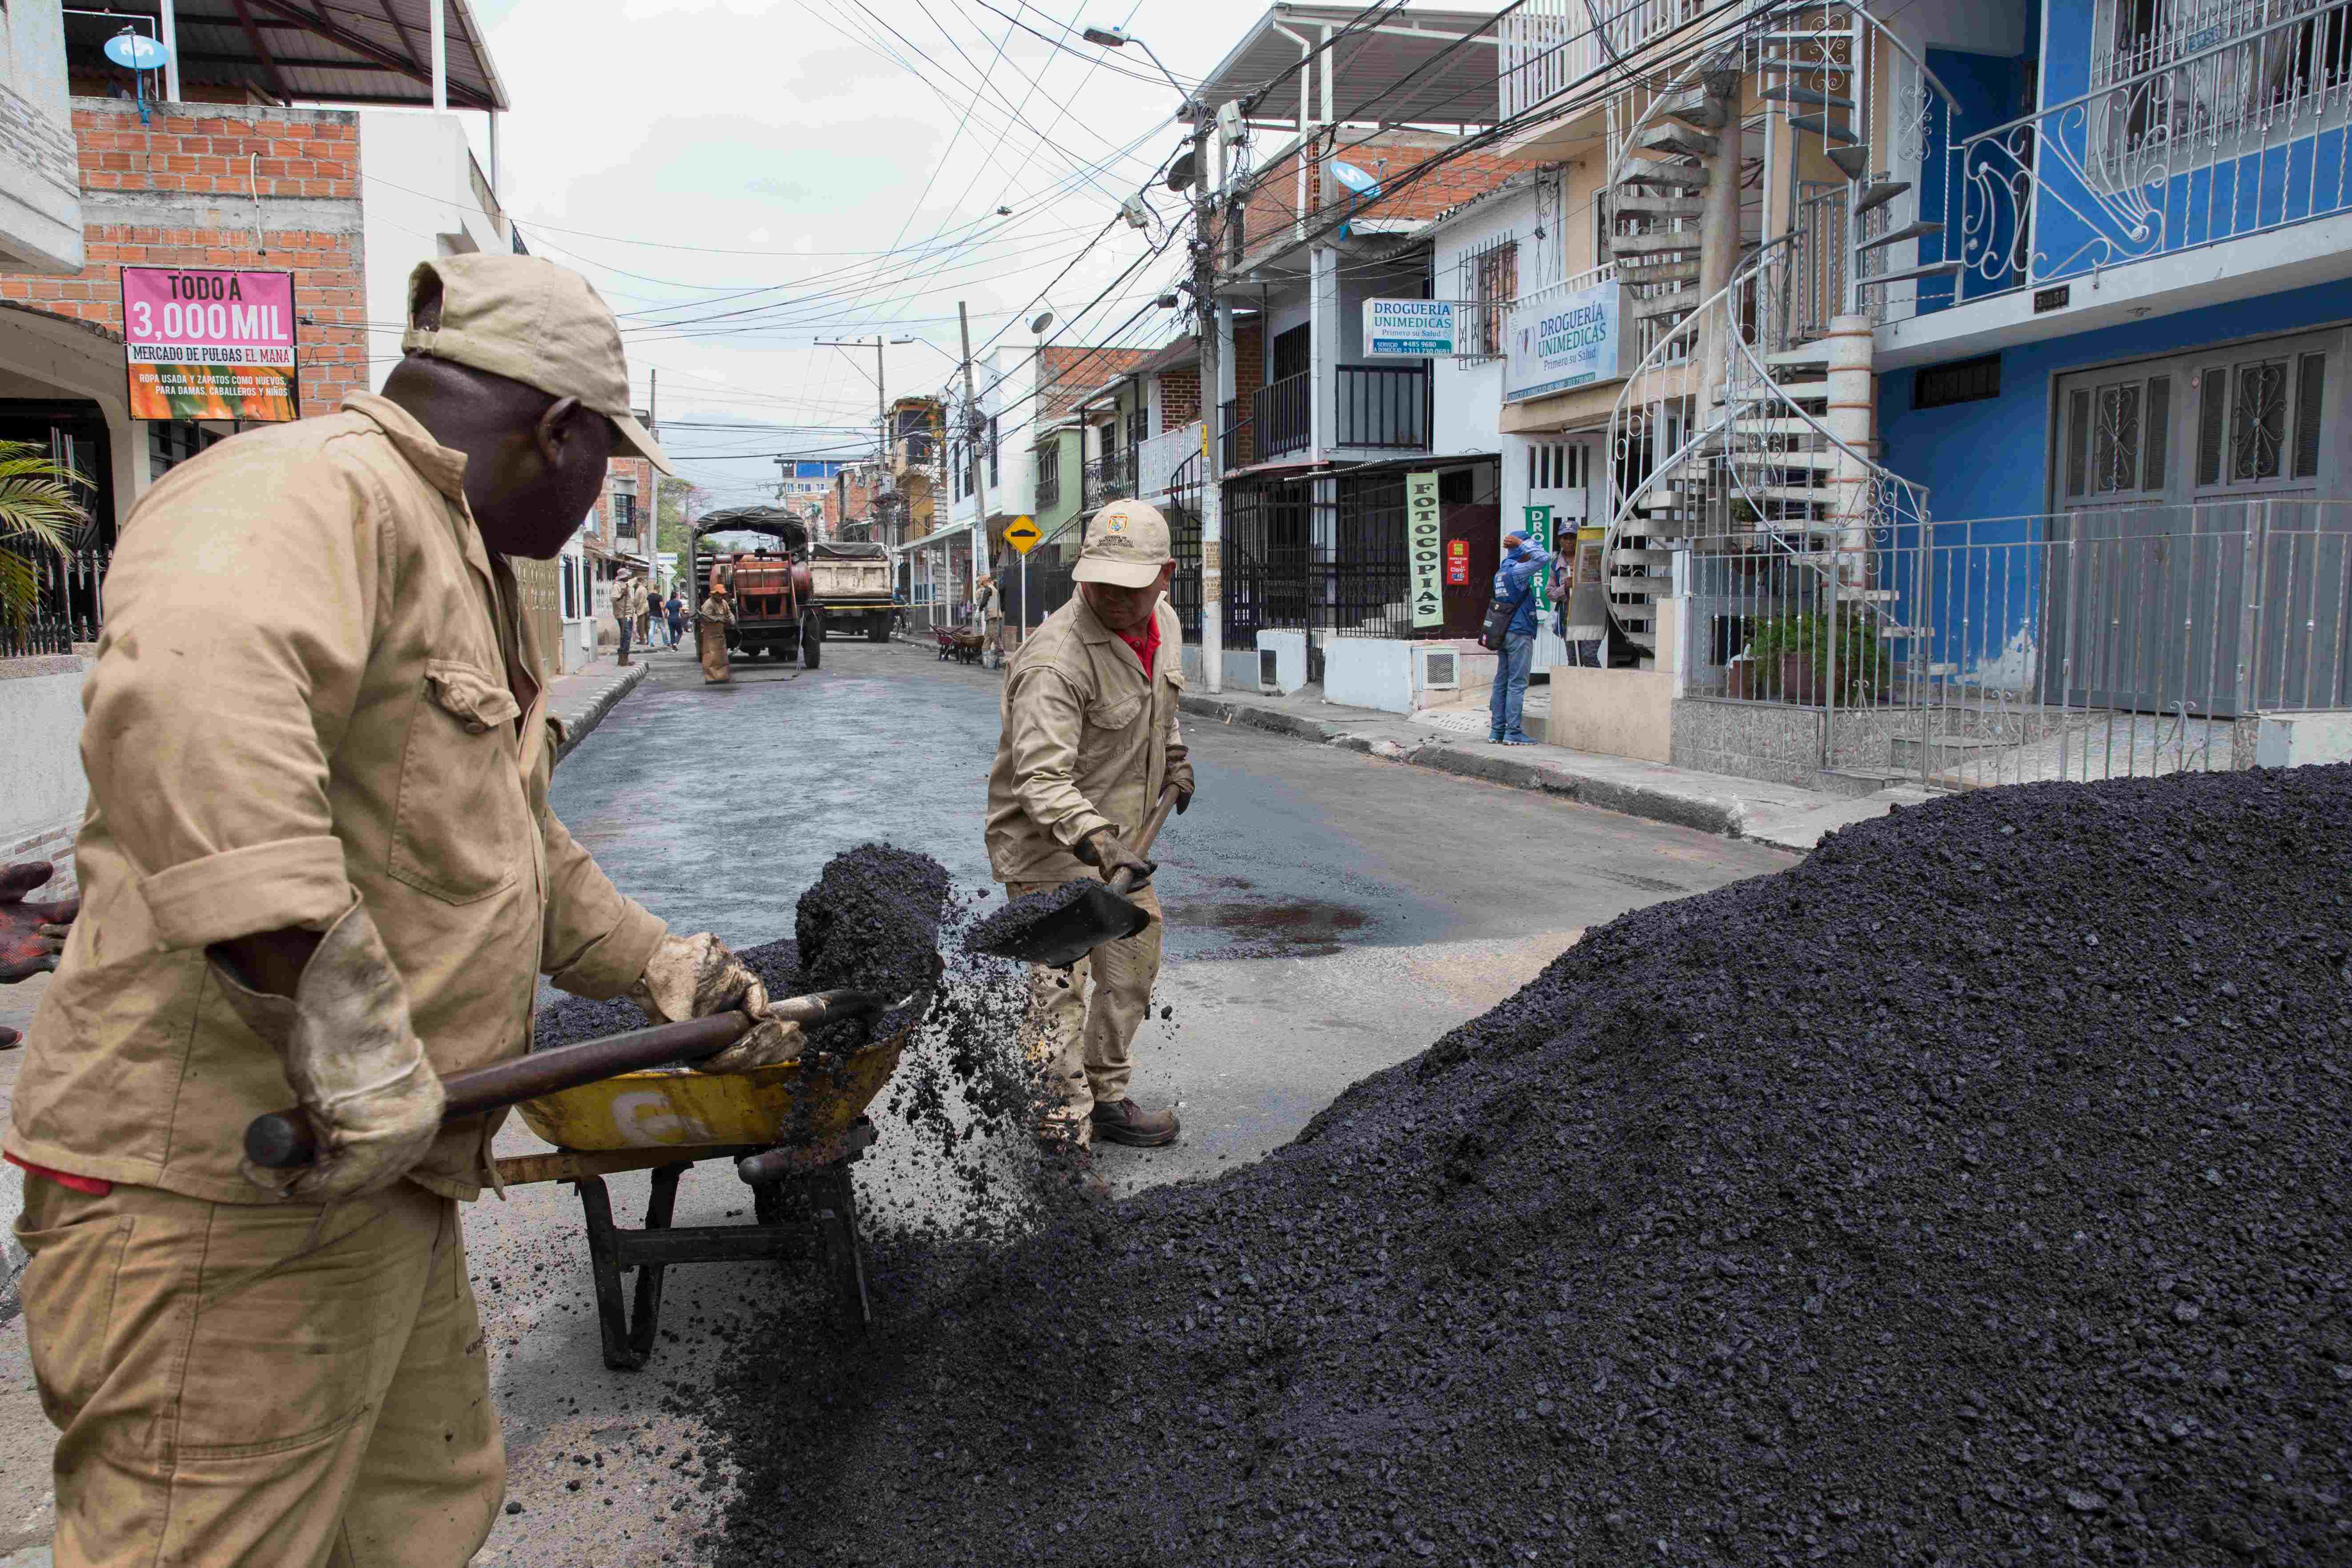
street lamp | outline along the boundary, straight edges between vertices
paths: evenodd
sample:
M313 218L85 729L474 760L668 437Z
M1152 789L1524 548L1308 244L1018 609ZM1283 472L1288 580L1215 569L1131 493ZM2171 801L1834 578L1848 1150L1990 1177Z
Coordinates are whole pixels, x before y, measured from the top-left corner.
M1192 97L1160 59L1145 41L1118 28L1105 28L1090 26L1083 29L1082 37L1086 42L1103 47L1117 48L1132 42L1139 47L1176 89L1189 108Z

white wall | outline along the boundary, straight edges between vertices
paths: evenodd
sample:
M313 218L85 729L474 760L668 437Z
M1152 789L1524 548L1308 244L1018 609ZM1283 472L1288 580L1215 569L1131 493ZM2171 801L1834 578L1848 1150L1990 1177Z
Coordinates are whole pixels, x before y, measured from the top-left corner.
M73 274L83 267L85 256L76 142L71 127L63 20L59 0L14 0L0 15L0 270Z
M1549 234L1539 243L1534 236L1538 209L1537 192L1530 189L1476 206L1434 235L1432 261L1436 298L1464 299L1459 271L1462 257L1507 235L1518 239L1518 287L1522 294L1533 289L1542 264L1538 252L1555 250L1560 236ZM1498 428L1504 375L1503 360L1467 363L1456 359L1439 359L1433 362L1433 450L1441 453L1499 452L1504 448ZM1510 464L1505 463L1505 483L1510 484Z
M467 250L501 251L511 247L502 222L487 212L474 182L474 166L463 123L457 115L385 109L360 112L363 262L372 379L378 385L399 358L408 276L419 261Z
M0 749L0 861L56 857L77 830L89 797L79 753L84 661L73 654L0 659L0 733L9 739Z

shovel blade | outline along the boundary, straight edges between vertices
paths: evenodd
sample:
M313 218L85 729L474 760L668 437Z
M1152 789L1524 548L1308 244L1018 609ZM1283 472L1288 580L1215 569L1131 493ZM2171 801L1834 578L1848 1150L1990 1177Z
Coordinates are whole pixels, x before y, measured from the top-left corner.
M1069 967L1101 944L1136 936L1150 923L1148 913L1098 883L1087 887L1071 903L1019 930L1003 936L982 949L992 956L1055 967Z

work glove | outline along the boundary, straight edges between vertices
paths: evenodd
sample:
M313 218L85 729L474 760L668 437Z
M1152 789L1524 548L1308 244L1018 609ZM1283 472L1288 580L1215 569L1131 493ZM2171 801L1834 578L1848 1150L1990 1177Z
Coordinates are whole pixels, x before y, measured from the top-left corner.
M443 1087L412 1027L405 988L364 905L355 903L321 938L302 969L291 998L251 990L215 958L211 967L230 1004L253 1031L279 1052L298 1104L314 1131L320 1156L309 1166L269 1170L242 1161L247 1179L289 1201L325 1204L380 1191L394 1184L423 1158L440 1132L445 1102Z
M1147 886L1157 864L1146 859L1123 841L1113 829L1108 827L1095 831L1073 848L1077 857L1099 869L1107 880L1122 868L1132 868L1135 877L1130 891Z
M1187 755L1179 754L1169 760L1164 786L1175 789L1178 792L1174 810L1179 817L1187 810L1195 789L1193 770Z
M691 1065L707 1073L732 1073L798 1059L805 1045L804 1034L799 1023L768 1019L769 998L761 980L710 932L687 936L665 935L630 996L653 1023L675 1022L731 1010L744 1013L754 1024L744 1036L724 1050Z
M48 881L54 870L47 862L33 862L0 868L0 983L15 983L57 968L69 925L79 911L79 898L49 903L26 903L25 895Z

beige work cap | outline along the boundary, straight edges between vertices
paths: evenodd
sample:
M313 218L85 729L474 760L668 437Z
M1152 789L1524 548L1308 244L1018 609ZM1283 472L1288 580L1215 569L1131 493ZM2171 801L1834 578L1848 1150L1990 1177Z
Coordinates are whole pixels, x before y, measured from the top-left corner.
M1150 585L1173 559L1169 525L1158 508L1139 500L1122 499L1103 507L1087 524L1085 544L1074 572L1074 580L1139 589Z
M625 358L614 317L586 280L572 270L541 258L504 253L476 253L442 257L418 264L409 279L409 308L412 323L425 282L437 279L443 291L438 328L410 327L403 338L403 350L460 363L532 386L555 397L572 397L614 423L622 449L650 461L662 474L677 476L670 462L629 408Z

